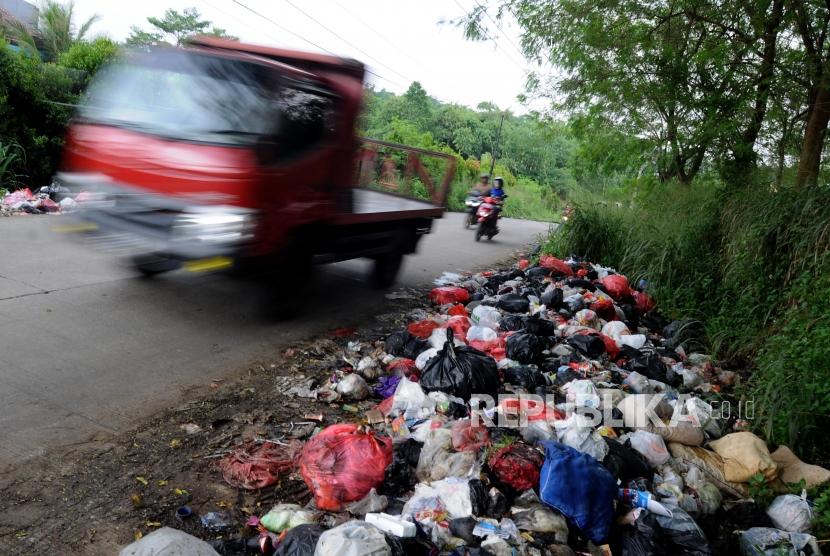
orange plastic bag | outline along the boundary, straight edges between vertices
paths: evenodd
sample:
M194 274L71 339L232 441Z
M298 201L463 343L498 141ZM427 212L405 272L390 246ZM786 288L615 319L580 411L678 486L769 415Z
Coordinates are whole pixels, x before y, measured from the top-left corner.
M315 497L317 507L322 510L333 511L340 511L346 503L362 499L373 488L379 487L383 481L386 468L392 461L392 438L375 436L373 432L364 432L360 426L353 424L336 424L328 427L313 437L307 442L300 458L300 471L305 482Z
M291 472L295 467L303 444L297 441L293 441L287 446L267 442L260 444L248 442L237 448L218 462L218 466L226 482L232 486L252 490L266 487L278 482L281 476Z
M556 273L566 275L568 276L573 275L573 270L566 262L550 255L541 255L539 262L540 266L553 271Z
M599 282L611 297L617 301L629 296L631 291L629 281L625 276L619 274L607 275Z
M433 330L440 326L437 322L430 320L424 320L411 323L407 326L407 331L413 336L424 339L429 338Z
M468 291L464 288L449 286L444 286L432 289L429 294L429 299L434 303L438 305L465 303L468 301L470 296Z
M463 304L456 304L448 310L447 314L451 316L467 316L468 314L466 308Z

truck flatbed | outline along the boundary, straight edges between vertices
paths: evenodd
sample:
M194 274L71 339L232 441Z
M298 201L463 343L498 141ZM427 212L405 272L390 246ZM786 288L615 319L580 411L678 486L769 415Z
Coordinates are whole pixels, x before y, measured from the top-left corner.
M338 215L333 223L347 225L352 224L424 218L441 218L445 209L428 201L414 199L398 194L363 188L354 188L352 192L352 211Z

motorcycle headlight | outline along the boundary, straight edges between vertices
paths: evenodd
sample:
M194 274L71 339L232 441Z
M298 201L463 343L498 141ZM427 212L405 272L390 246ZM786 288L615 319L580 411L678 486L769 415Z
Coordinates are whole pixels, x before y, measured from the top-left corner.
M173 225L173 236L176 240L193 241L208 243L238 243L253 237L254 218L253 214L243 213L222 212L186 213L178 215Z

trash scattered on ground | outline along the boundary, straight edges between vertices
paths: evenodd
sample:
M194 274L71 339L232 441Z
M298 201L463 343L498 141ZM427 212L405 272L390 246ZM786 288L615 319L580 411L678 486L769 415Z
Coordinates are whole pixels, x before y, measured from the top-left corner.
M374 555L433 554L614 554L629 555L742 553L746 555L821 553L811 532L814 515L810 500L800 490L830 481L829 470L802 462L785 446L771 452L762 438L746 430L736 417L719 411L740 375L720 368L706 353L686 353L680 322L670 322L658 313L656 300L614 270L580 260L543 256L535 267L527 261L506 270L472 274L444 273L424 297L432 303L415 309L390 333L371 339L350 331L324 340L329 358L317 376L305 368L279 382L280 393L299 411L282 435L249 438L218 453L214 464L220 475L248 502L263 493L275 493L267 504L248 504L234 514L211 508L181 526L203 525L203 535L221 540L224 554L256 550L263 554ZM220 418L210 424L181 424L185 442L222 428ZM301 479L308 504L283 493L282 484ZM749 499L760 483L771 495L763 502ZM415 291L386 296L400 301L414 299Z
M72 192L67 188L53 181L51 185L40 187L34 194L29 188L23 188L10 192L0 191L5 193L0 201L0 216L10 216L16 214L55 214L65 212L71 212L88 199L88 194L82 192L78 194Z

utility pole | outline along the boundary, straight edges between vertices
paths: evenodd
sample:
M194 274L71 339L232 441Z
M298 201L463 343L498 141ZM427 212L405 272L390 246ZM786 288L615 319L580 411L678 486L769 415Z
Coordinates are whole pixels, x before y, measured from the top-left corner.
M498 153L499 144L503 125L506 113L506 111L502 111L501 116L500 122L497 133L494 146L492 155L490 168L489 173L492 179L492 177Z

